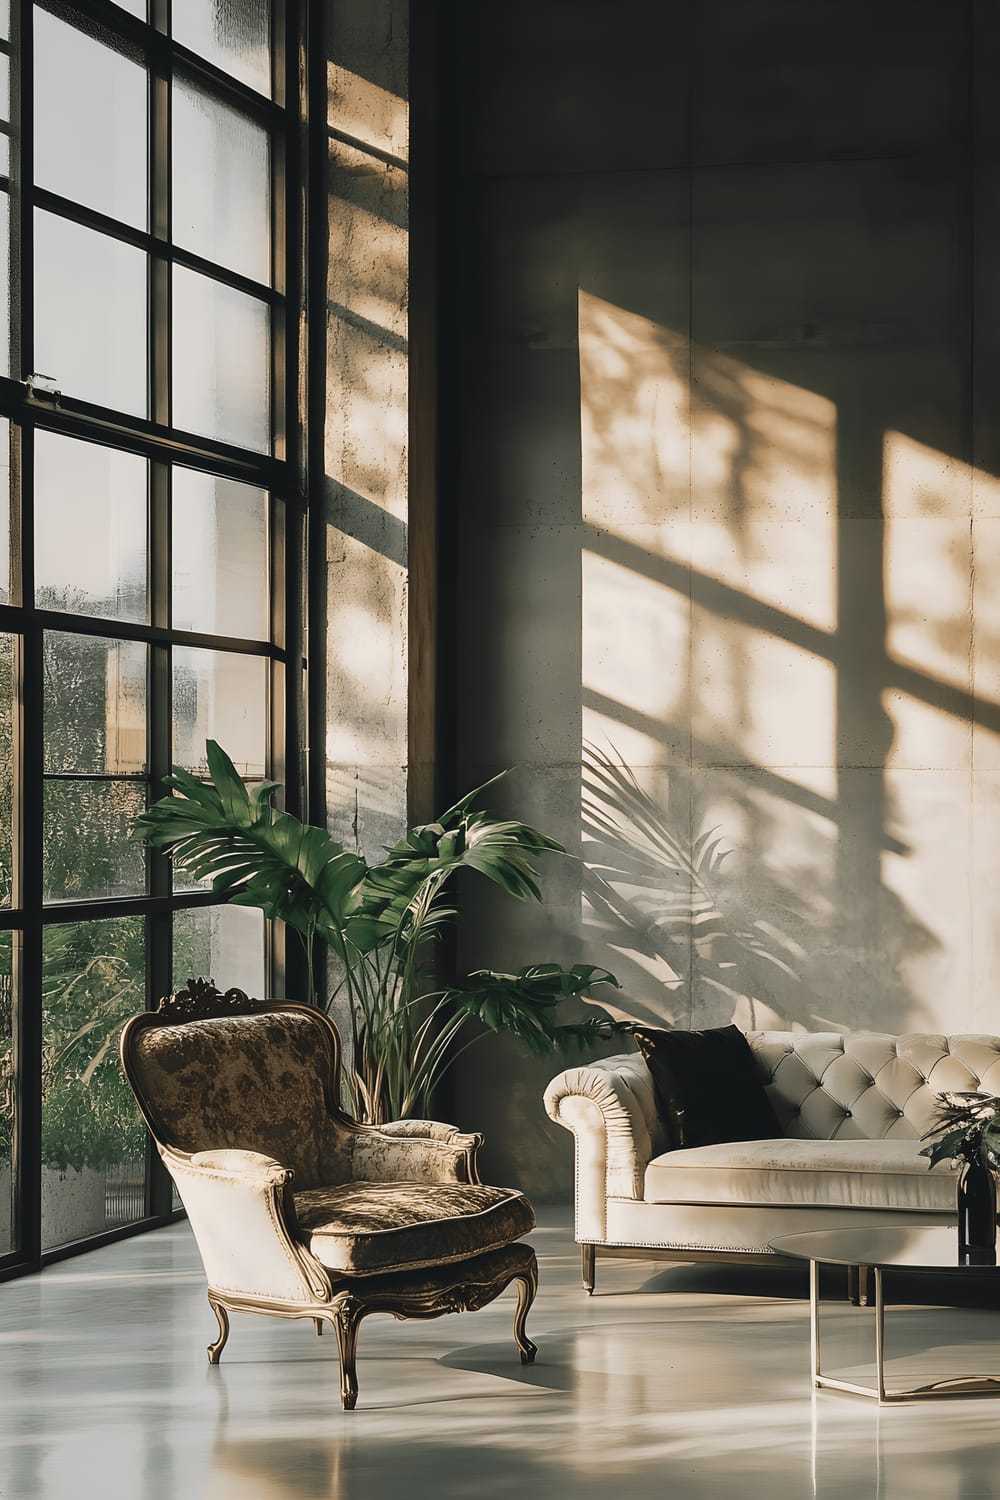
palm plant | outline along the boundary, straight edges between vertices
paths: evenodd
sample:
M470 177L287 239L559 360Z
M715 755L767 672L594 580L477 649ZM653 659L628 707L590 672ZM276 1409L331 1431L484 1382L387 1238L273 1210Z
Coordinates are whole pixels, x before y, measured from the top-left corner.
M432 1093L455 1056L481 1034L461 1036L473 1017L489 1031L511 1033L536 1053L548 1053L567 1042L606 1037L626 1028L602 1014L575 1024L559 1024L554 1013L562 1000L617 981L607 970L584 964L567 969L551 963L528 966L511 975L479 970L446 985L434 985L427 972L427 953L457 914L447 890L459 869L473 870L518 900L542 899L531 857L547 852L564 852L559 843L520 821L498 820L472 806L485 787L467 795L433 823L413 828L374 866L333 840L325 830L307 825L273 805L274 781L247 788L226 753L213 741L207 741L208 778L201 779L177 767L165 782L172 790L136 820L136 833L232 903L254 907L298 932L305 948L310 1003L316 1003L313 957L317 941L330 949L339 978L326 1008L343 992L350 1021L353 1063L348 1075L349 1107L361 1118L374 1122L427 1111Z

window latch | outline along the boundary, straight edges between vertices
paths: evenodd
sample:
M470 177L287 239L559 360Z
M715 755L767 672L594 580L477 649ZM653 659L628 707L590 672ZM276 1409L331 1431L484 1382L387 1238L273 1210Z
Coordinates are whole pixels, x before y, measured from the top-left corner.
M61 392L55 377L37 372L32 372L27 379L27 385L29 397L49 397L57 407L60 403Z

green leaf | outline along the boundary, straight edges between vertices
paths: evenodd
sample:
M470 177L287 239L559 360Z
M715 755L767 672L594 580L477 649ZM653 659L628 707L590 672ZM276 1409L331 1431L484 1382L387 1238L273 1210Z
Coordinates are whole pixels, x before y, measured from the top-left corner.
M363 879L368 867L357 855L349 854L322 829L310 827L270 803L276 783L261 783L249 796L231 760L215 742L208 741L209 779L201 779L178 767L166 781L173 794L158 801L136 820L137 835L152 846L170 852L176 864L190 871L197 879L211 879L214 890L234 904L259 908L268 918L283 920L307 938L321 927L331 940L342 925L351 890Z
M444 992L444 998L457 1010L473 1016L493 1031L511 1033L537 1055L547 1055L569 1041L630 1030L632 1022L613 1022L608 1016L599 1019L606 1029L598 1032L596 1022L590 1021L566 1027L556 1024L553 1013L560 1001L583 994L602 983L619 988L616 978L605 969L590 965L579 965L565 969L553 963L526 966L513 975L485 970L477 971L457 981Z
M224 812L233 823L241 827L248 827L250 823L250 802L246 788L233 763L228 756L214 740L209 739L206 743L207 760L211 776L219 795Z

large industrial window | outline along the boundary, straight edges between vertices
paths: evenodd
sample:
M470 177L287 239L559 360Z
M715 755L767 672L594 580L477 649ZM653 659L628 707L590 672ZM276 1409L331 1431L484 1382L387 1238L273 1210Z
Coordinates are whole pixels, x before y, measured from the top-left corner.
M145 852L130 836L134 815L156 796L171 764L203 769L206 737L218 739L247 777L286 776L286 660L290 614L288 521L298 505L294 375L298 366L289 219L298 116L297 59L285 33L295 8L276 0L150 0L6 1L0 8L0 456L0 1271L12 1272L139 1223L162 1222L171 1212L170 1184L153 1161L116 1057L121 1022L194 973L263 993L271 954L260 913L216 904L210 891L172 880L168 861Z

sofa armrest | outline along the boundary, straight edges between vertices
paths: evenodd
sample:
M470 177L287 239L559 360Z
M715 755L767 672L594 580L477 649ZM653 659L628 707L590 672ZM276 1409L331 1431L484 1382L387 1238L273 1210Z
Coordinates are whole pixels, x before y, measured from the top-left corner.
M328 1299L331 1281L321 1265L298 1240L286 1190L295 1174L273 1158L251 1151L225 1149L202 1151L190 1156L161 1147L160 1152L181 1197L200 1251L210 1288L249 1298L286 1303Z
M576 1232L578 1240L603 1240L606 1232L606 1198L643 1199L645 1169L659 1147L660 1132L651 1077L640 1053L614 1056L562 1072L548 1084L543 1101L549 1116L574 1134L576 1146Z
M482 1135L462 1133L452 1126L430 1121L405 1120L386 1123L379 1127L363 1126L355 1136L352 1153L352 1175L355 1180L377 1181L446 1182L478 1183L476 1153L483 1140Z

